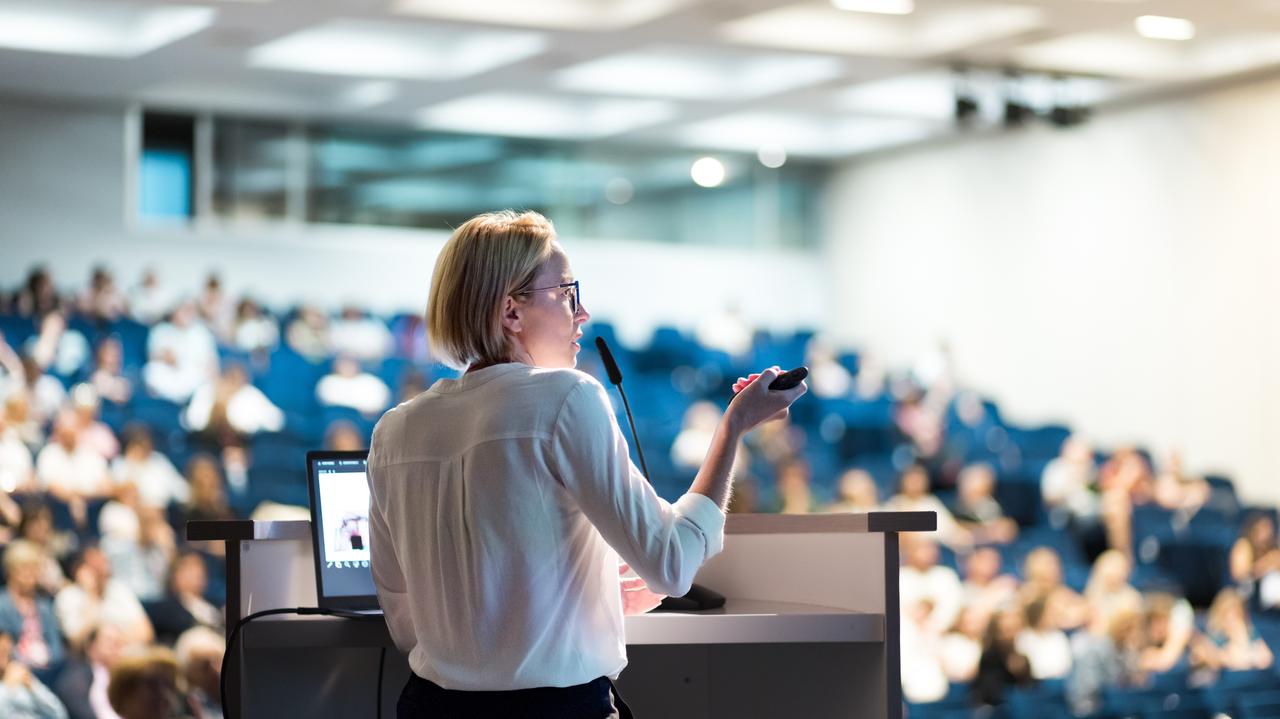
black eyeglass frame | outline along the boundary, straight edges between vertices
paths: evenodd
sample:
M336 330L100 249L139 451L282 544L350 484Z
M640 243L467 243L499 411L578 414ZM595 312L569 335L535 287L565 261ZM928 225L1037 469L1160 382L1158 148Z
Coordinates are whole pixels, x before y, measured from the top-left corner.
M580 281L576 280L568 283L562 283L557 285L537 288L532 288L525 290L511 293L515 295L524 295L536 292L557 289L563 289L572 287L574 291L570 298L570 303L571 311L576 315L579 307L581 306L580 285Z

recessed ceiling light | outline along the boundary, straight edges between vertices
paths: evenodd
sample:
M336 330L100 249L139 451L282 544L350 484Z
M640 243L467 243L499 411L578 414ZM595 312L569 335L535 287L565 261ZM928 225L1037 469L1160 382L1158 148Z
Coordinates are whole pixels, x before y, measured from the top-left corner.
M543 51L547 40L542 34L528 31L472 30L426 26L411 23L339 19L304 29L259 46L249 53L249 64L254 67L331 75L418 79L451 79L469 76L524 59Z
M366 109L385 104L395 98L399 92L399 83L382 79L361 82L346 89L340 95L339 100L344 106L360 109Z
M903 15L912 13L914 9L914 0L831 0L833 6L839 9L848 11L898 15Z
M762 165L768 168L775 169L784 165L787 159L786 149L781 145L772 143L763 145L757 150L757 158Z
M698 185L705 188L715 188L722 184L725 179L726 171L722 162L714 157L700 157L691 166L690 173L692 180Z
M148 7L105 0L89 2L84 0L20 0L0 5L0 46L21 50L82 55L131 58L139 56L205 29L214 22L217 11L209 7L178 5Z
M1185 18L1151 15L1144 15L1135 19L1135 27L1138 33L1144 37L1154 39L1184 41L1193 39L1196 34L1196 28L1193 22Z

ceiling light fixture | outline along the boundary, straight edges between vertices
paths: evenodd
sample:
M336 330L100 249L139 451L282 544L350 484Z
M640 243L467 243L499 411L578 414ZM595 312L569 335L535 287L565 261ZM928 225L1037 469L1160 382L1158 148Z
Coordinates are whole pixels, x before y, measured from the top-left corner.
M912 13L914 9L914 0L831 0L833 6L840 10L881 14L904 15Z
M1135 24L1136 31L1144 37L1151 39L1185 41L1193 39L1196 34L1196 28L1193 22L1184 18L1150 15L1136 17Z
M714 188L719 186L725 181L726 171L724 165L720 160L712 157L700 157L691 166L690 175L695 184L705 188Z
M787 159L787 154L785 148L779 144L765 144L760 147L757 152L757 157L760 163L764 166L771 169L777 169L784 165Z

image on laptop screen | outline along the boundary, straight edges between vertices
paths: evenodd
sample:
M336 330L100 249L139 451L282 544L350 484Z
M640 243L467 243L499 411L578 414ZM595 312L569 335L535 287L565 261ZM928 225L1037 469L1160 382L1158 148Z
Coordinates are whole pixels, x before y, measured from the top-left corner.
M370 570L369 531L368 509L370 496L366 476L367 458L360 456L319 455L310 457L311 465L313 532L316 542L320 597L322 604L328 599L371 597L376 593Z

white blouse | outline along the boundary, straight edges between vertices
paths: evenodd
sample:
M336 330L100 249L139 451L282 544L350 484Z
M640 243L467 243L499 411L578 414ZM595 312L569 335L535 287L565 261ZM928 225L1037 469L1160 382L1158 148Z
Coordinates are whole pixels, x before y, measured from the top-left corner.
M371 568L391 634L416 674L449 689L494 690L571 686L620 673L627 663L618 564L619 556L657 593L683 595L700 566L723 547L724 514L714 502L701 494L686 494L672 505L659 497L633 464L604 387L588 374L568 369L542 369L511 363L475 370L456 380L439 380L430 390L386 413L374 431L369 462Z

